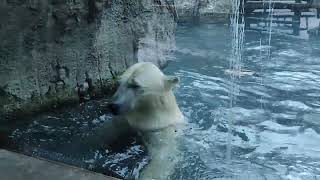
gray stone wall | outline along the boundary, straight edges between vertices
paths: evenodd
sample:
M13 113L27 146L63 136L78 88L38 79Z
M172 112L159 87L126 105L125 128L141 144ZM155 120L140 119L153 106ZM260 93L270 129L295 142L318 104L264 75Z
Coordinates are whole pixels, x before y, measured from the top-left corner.
M91 98L108 92L112 89L114 80L129 66L139 61L151 61L160 66L166 64L166 56L174 47L174 33L176 24L174 11L166 0L151 1L147 0L1 0L0 6L0 115L19 110L28 112L68 101L73 101L82 98Z

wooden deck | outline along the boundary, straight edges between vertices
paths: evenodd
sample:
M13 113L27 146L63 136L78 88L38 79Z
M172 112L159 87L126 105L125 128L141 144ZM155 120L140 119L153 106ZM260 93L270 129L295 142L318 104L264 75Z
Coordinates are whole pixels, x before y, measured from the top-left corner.
M272 1L272 5L274 9L290 9L294 10L296 9L303 10L313 8L315 8L313 4L309 3L306 1L297 2L295 1ZM269 8L269 4L266 0L264 4L263 1L246 1L245 6L245 8L252 9L267 9Z
M299 35L300 30L304 30L308 29L308 18L316 17L314 13L310 14L305 14L311 12L310 9L318 9L316 14L319 19L320 17L320 0L290 0L292 1L284 0L275 0L277 1L272 0L270 5L268 0L244 0L244 4L246 24L247 28L251 29L250 24L256 24L263 23L267 24L271 22L269 15L270 9L269 11L270 6L274 9L272 17L272 23L279 25L284 25L284 27L291 27L293 35ZM306 28L301 28L301 18L306 18ZM281 12L277 11L281 8ZM285 14L282 14L284 10Z

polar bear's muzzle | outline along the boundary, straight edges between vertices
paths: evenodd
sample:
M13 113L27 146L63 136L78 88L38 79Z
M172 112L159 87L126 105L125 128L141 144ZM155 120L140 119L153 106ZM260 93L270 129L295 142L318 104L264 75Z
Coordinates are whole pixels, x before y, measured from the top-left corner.
M120 105L113 103L109 104L109 107L108 107L112 114L115 115L119 115L120 113Z
M118 88L112 99L112 101L109 106L109 109L113 115L122 115L127 113L133 110L134 108L135 103L139 96L139 95L136 90L131 89L126 86L126 85L123 84L118 87Z

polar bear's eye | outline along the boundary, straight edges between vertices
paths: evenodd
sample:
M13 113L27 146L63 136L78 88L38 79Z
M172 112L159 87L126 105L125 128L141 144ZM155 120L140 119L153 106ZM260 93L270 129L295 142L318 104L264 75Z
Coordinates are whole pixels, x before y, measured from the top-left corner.
M120 86L121 82L122 81L118 80L116 81L115 82L115 86L118 87Z
M135 89L137 89L141 87L137 84L128 84L128 88Z

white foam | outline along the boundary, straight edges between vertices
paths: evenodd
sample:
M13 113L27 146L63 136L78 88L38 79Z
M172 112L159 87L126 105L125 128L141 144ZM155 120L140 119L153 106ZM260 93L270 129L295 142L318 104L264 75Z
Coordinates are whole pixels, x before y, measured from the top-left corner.
M275 106L282 107L290 109L294 111L309 111L313 109L311 108L305 104L301 102L297 101L290 100L286 100L284 101L279 101L273 104L273 106Z
M295 57L303 57L304 55L292 49L288 49L290 50L285 50L278 53L279 56Z

